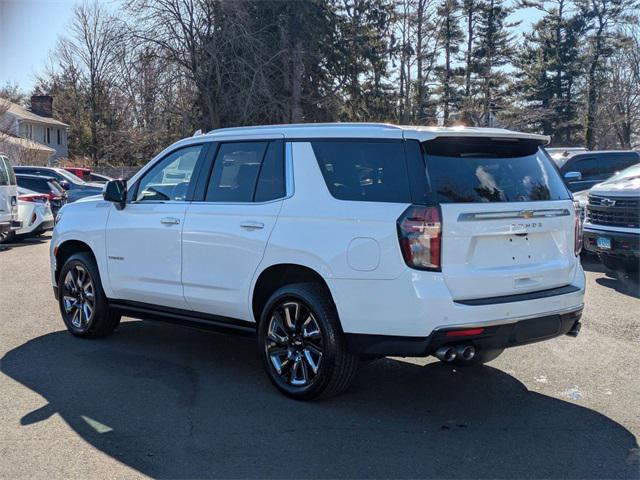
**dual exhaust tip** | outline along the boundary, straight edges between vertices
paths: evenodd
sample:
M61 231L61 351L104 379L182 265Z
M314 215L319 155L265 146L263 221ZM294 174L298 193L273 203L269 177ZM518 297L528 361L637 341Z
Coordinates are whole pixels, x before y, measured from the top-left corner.
M435 353L436 358L444 362L449 363L457 359L461 360L464 362L469 362L475 357L476 351L475 347L471 345L456 345L454 346L443 346L437 349Z

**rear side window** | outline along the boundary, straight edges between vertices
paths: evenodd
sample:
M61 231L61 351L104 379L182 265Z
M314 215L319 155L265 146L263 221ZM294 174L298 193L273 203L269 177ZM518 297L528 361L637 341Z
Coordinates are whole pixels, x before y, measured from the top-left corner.
M411 203L411 197L403 144L402 142L355 141L337 141L312 141L311 144L326 184L332 196L340 200L401 203Z
M9 173L6 163L5 165L4 157L0 157L0 186L5 186L10 185L9 180Z
M640 161L640 157L633 152L625 153L616 153L600 154L588 156L577 156L562 170L567 171L577 171L581 173L583 180L595 179L596 180L606 178Z
M443 137L423 143L423 151L432 190L436 200L441 203L519 202L570 199L569 194L557 171L547 156L539 148L537 142L512 139L466 138Z
M9 185L17 185L17 182L14 170L8 158L4 157L4 161L6 172L7 172L8 182Z
M18 177L18 182L19 186L20 186L27 189L39 192L43 192L42 191L41 185L40 187L37 182L32 179L26 178Z
M268 144L268 142L240 142L236 143L225 143L221 144L216 157L205 199L209 202L252 202L257 179Z
M285 186L284 157L282 149L284 148L283 142L271 142L268 147L261 167L256 188L254 202L263 202L278 199L285 196Z

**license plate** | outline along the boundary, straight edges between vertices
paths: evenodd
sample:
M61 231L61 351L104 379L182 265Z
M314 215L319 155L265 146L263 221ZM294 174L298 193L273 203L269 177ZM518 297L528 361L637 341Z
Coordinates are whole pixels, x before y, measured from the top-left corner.
M609 238L605 237L598 237L597 240L597 247L601 249L608 250L612 249L611 248L611 241Z

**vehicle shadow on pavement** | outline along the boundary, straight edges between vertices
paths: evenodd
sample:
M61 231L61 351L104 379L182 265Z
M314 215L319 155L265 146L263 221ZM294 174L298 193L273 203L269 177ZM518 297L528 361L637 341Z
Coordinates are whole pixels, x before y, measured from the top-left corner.
M422 366L400 360L386 359L364 366L351 390L339 397L307 404L285 398L272 387L262 370L254 340L216 335L168 325L133 321L124 323L109 339L90 341L77 339L65 332L56 332L34 339L8 352L0 361L1 372L47 399L48 404L13 421L26 425L44 421L57 412L82 438L109 456L149 476L162 478L257 477L300 478L304 477L493 478L637 478L637 443L633 435L619 424L593 410L530 391L514 377L493 368L456 369L436 362Z
M50 234L46 234L41 236L21 236L11 239L8 243L4 243L0 244L0 252L32 245L37 244L48 242L51 238Z
M607 276L605 277L596 278L596 283L604 287L613 289L620 293L631 296L636 298L640 298L640 276L638 272L629 273L608 271L599 261L596 257L582 258L582 265L585 271L603 273Z

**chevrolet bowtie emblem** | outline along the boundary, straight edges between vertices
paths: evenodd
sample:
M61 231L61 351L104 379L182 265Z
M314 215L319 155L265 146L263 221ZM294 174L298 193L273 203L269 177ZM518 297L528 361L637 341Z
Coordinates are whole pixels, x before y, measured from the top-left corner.
M616 201L608 198L603 198L600 203L601 205L602 206L607 207L611 207L615 205L616 203Z
M520 215L521 217L526 219L533 218L534 214L534 211L530 210L524 210L520 212Z

